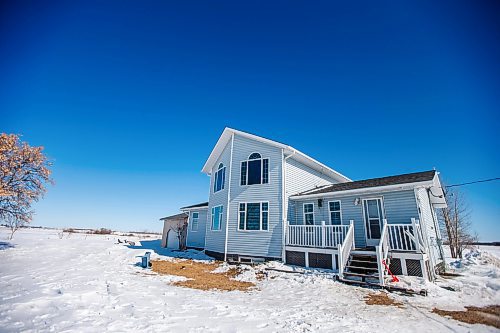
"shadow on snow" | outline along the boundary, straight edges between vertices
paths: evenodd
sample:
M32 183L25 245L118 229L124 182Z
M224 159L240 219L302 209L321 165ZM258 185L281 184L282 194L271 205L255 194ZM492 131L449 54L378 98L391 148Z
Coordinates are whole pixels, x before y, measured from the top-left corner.
M208 260L213 260L213 258L208 256L202 251L192 249L184 250L186 251L175 250L167 248L163 248L161 245L161 240L160 239L156 240L142 240L134 244L136 245L128 245L127 247L131 249L135 249L148 251L152 251L158 255L167 257L185 259Z
M8 242L6 242L0 241L0 250L5 250L9 248L13 248L16 247L12 244Z

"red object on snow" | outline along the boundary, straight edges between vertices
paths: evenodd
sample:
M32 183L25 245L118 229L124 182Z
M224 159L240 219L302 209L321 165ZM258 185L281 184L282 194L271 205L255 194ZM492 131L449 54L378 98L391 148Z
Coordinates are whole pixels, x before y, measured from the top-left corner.
M390 282L399 282L399 280L390 270L388 266L385 261L386 260L382 260L382 263L385 267L391 276L392 277L392 281Z

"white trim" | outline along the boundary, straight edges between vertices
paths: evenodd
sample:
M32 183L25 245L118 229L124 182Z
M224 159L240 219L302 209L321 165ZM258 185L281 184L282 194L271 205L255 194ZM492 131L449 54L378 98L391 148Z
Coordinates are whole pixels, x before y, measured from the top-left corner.
M189 208L183 208L179 209L183 212L185 212L189 213L189 211L191 211L196 210L194 211L201 210L208 210L209 206L208 205L206 206L201 206Z
M190 212L189 217L189 221L191 225L190 231L193 232L198 232L199 230L199 215L200 215L198 211L194 211L196 212ZM193 220L194 218L193 214L197 214L198 215L197 220L197 228L195 231L193 228L194 224Z
M423 206L425 203L421 198L421 193L417 187L414 191L415 198L417 206L417 210L419 217L420 224L420 228L422 232L422 236L425 238L424 241L425 250L428 254L429 262L431 269L431 275L433 280L436 279L435 271L436 261L434 250L431 247L430 241L430 237L428 233L428 223L431 221L427 221L424 217ZM432 212L433 208L430 199L428 202L429 207L428 208L430 212L432 219ZM422 195L425 195L425 199L429 199L427 191L424 187L423 189L424 193ZM424 263L422 272L424 273L424 269L426 269ZM437 232L436 235L436 245L437 243ZM422 277L427 278L425 275ZM413 232L416 233L416 231Z
M238 207L237 231L242 232L269 232L270 216L270 206L269 201L240 201L242 202L238 202L237 209ZM247 221L246 217L247 211L247 204L260 204L259 219L259 225L260 229L256 230L249 230L245 227L247 227ZM263 221L262 216L263 211L262 209L262 205L263 203L267 203L267 229L263 229L262 226ZM240 229L240 207L241 203L245 205L245 218L244 229Z
M255 153L259 154L261 157L256 159L248 159L240 161L240 172L239 185L243 187L257 185L265 185L270 184L270 169L269 171L270 162L268 157L262 157L262 156L263 155L258 152L252 152L249 156ZM252 184L248 184L249 164L250 161L256 161L258 160L262 161L261 162L261 175L260 179L261 181L260 183ZM243 186L241 183L241 174L242 164L245 163L246 161L246 166L245 183ZM264 160L267 160L268 169L267 178L267 183L263 183L264 177Z
M315 212L315 207L314 202L306 202L308 203L303 203L303 224L305 225L309 225L307 224L306 223L306 218L305 205L312 205L313 207L312 211L313 219L313 224L311 225L315 225L315 215L314 210ZM311 214L309 211L307 214Z
M221 154L224 147L230 139L231 135L237 134L243 137L258 141L282 149L287 153L294 154L294 158L319 172L337 180L340 182L352 181L349 178L321 163L309 156L301 152L290 146L252 134L226 127L217 141L202 169L203 173L210 175L212 167L217 161L218 156Z
M225 174L226 170L226 166L222 163L219 163L224 166L223 167L218 169L215 172L213 176L214 177L213 188L212 187L213 194L218 193L225 189L225 185L226 179ZM225 180L223 180L221 189L217 190L216 189L218 183L217 182L217 176L219 172L223 171L223 177L221 177Z
M340 225L343 225L342 208L342 204L341 200L331 200L327 202L328 206L328 210L329 220L330 225L334 225L332 223L331 217L331 213L333 212L337 212L338 211L331 211L330 208L330 203L333 202L338 202L340 207L338 213L339 211L340 215Z
M211 215L210 222L210 231L217 232L221 231L222 227L222 215L224 211L223 208L225 206L221 205L216 205L218 206L214 206L211 208L210 217ZM218 207L220 207L222 208L222 212L219 212L219 229L213 229L214 209Z
M226 222L224 246L224 261L227 261L228 244L229 224L230 198L231 200L230 194L231 196L231 183L232 165L233 159L234 137L234 132L231 137L231 145L230 158L229 167L228 186L226 216Z
M287 232L286 228L287 214L288 214L287 210L287 206L285 200L285 190L286 192L285 186L286 182L285 165L284 149L282 147L281 152L281 178L280 176L281 182L281 212L282 242L282 262L286 263L286 254L285 250L286 238L286 232Z
M382 214L382 215L379 219L379 223L380 229L382 232L383 220L384 220L386 215L385 212L384 200L383 196L376 196L374 197L370 197L362 198L362 209L364 225L365 233L365 240L366 246L370 246L374 245L367 242L369 241L368 236L368 227L366 219L365 204L366 201L371 200L380 200L380 203L381 207L379 207ZM375 240L377 239L370 238L370 240ZM378 244L379 242L375 243Z
M295 200L314 198L333 196L357 193L356 194L376 192L380 193L382 192L402 190L412 189L418 187L428 185L434 183L431 181L423 181L425 182L420 182L400 184L394 185L380 186L358 189L347 190L313 194L295 195L290 196L290 199Z

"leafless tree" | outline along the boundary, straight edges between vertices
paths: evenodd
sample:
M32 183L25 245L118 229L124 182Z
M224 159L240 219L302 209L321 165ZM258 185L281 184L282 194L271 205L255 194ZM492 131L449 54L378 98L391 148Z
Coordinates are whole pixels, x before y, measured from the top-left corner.
M447 189L446 196L448 207L441 209L440 212L441 227L446 240L449 245L452 258L463 258L463 250L467 248L472 248L474 243L478 240L477 234L474 234L471 229L472 223L470 216L471 211L462 193L456 190Z
M25 142L21 142L19 135L2 133L0 136L0 220L5 222L11 229L10 239L12 239L14 232L27 223L31 222L33 215L31 208L32 203L38 201L46 191L45 185L54 181L50 178L51 172L50 168L52 164L43 153L43 147L31 147Z
M170 232L174 232L179 241L179 250L186 250L186 246L187 222L185 217L184 219L180 219L174 222L170 225Z

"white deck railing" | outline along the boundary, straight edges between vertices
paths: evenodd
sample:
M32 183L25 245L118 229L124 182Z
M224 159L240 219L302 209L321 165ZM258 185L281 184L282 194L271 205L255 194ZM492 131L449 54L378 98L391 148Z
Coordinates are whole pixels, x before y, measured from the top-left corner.
M387 224L388 232L389 242L391 250L398 251L403 251L425 253L424 239L419 221L413 218L411 220L411 224Z
M321 225L287 225L286 234L286 245L289 246L305 247L326 248L337 248L338 245L343 243L350 226L348 225L325 225L324 220Z
M411 220L411 224L387 224L387 220L383 219L383 224L380 241L378 246L376 246L376 250L380 285L385 286L386 265L388 265L387 259L390 251L403 251L424 253L426 252L426 248L422 231L419 221L413 218Z
M381 236L378 247L377 245L376 247L377 263L379 275L379 281L380 285L384 286L385 282L385 271L386 269L384 263L387 264L387 260L390 248L390 241L389 234L388 230L389 226L386 219L383 220L383 225L381 233Z
M350 224L343 243L338 244L338 275L342 280L343 276L344 269L348 261L350 253L355 247L354 232L354 221L350 219Z

